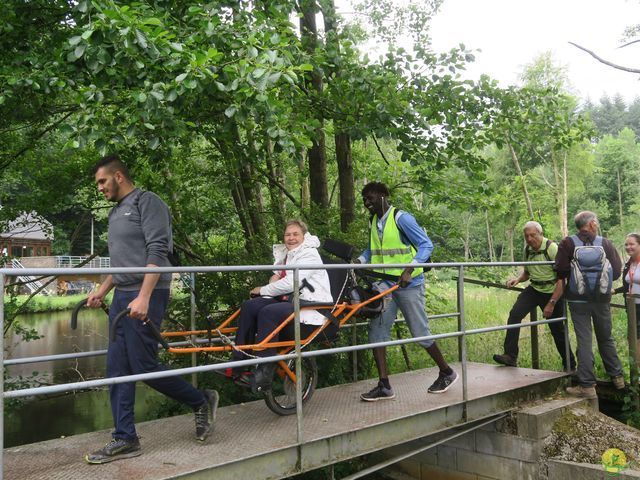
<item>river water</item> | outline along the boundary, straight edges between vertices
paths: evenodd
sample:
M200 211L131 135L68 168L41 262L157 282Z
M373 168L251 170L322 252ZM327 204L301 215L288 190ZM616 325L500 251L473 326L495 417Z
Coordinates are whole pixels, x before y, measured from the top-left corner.
M112 421L107 387L99 390L70 394L63 394L49 398L40 397L24 399L22 405L5 407L4 422L4 446L8 447L81 433L111 428ZM80 314L77 331L70 328L70 311L22 315L18 319L24 327L35 329L44 338L26 342L13 333L5 339L7 358L17 358L106 349L108 342L107 316L101 309L83 309ZM13 379L31 377L44 384L63 383L104 377L106 357L102 356L68 360L17 365L7 367L9 377ZM154 391L139 383L136 392L136 422L147 420L162 397Z

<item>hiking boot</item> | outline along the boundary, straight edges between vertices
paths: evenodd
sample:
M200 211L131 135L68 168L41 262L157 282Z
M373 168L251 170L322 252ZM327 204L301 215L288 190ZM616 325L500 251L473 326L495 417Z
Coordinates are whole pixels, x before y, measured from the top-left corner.
M218 392L214 390L204 390L203 393L206 401L198 408L194 410L196 430L196 439L203 442L214 430L219 398Z
M597 398L596 390L594 386L585 387L581 386L574 387L570 387L566 388L566 391L569 395L580 398L593 399Z
M274 363L261 364L257 366L254 374L250 377L251 385L253 393L256 393L270 390L271 388L272 380L278 363L272 362Z
M507 354L501 354L503 355L496 354L494 355L493 356L493 360L497 363L503 365L512 367L516 367L517 365L517 358L511 356Z
M386 388L383 383L379 381L377 386L368 392L360 395L361 401L373 402L381 400L390 400L395 398L395 394L392 388Z
M454 371L448 375L441 371L438 377L434 383L429 387L428 392L437 394L446 392L458 379L458 374Z
M89 454L85 454L85 461L90 464L101 464L122 459L135 457L142 454L141 447L138 439L136 439L129 441L122 439L116 439L114 438L101 449Z
M612 377L612 382L614 386L617 390L621 390L625 388L625 383L624 376L621 375L619 376Z

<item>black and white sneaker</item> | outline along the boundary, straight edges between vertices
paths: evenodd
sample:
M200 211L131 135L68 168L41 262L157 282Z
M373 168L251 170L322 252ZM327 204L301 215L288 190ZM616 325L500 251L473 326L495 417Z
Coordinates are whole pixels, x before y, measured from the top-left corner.
M458 374L453 370L452 373L448 375L442 372L440 372L438 377L434 383L429 387L428 392L431 393L437 393L437 394L446 392L458 379Z
M204 390L205 401L202 406L194 410L196 431L196 439L203 442L214 430L216 416L219 397L218 392L214 390Z
M382 400L390 400L395 398L395 394L392 388L386 388L382 382L379 382L378 385L368 392L360 395L361 400L371 402Z
M89 454L85 455L85 461L90 464L102 464L122 459L135 457L142 454L141 447L138 439L136 439L129 441L122 439L116 439L114 438L101 449Z

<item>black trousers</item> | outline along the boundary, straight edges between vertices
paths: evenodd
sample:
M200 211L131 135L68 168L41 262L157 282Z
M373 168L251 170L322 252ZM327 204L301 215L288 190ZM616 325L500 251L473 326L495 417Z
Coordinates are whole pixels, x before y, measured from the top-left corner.
M535 308L545 309L544 308L553 294L540 292L535 289L530 285L521 292L511 310L508 319L508 325L520 324L526 315ZM562 359L563 367L566 368L564 322L555 322L548 324L557 349ZM518 343L519 339L520 329L511 329L507 331L504 343L504 352L514 358L517 358L519 351ZM560 317L564 315L564 302L558 301L553 312L552 318ZM570 367L575 368L576 362L573 352L570 349Z

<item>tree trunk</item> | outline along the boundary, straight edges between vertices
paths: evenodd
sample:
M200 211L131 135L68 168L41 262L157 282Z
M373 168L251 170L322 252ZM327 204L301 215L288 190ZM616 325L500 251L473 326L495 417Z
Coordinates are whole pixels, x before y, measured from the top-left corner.
M241 193L244 199L244 203L248 219L249 219L254 236L265 238L265 231L263 217L263 211L262 198L260 192L260 184L255 179L250 165L246 163L238 169L241 189Z
M340 211L341 231L346 232L349 226L355 219L355 204L354 177L350 138L348 134L344 132L335 134L336 150L336 158L338 170L340 190Z
M507 137L506 142L509 148L514 165L517 173L521 180L522 187L527 210L530 220L534 220L534 215L531 201L527 189L525 179L516 153L511 143Z
M244 234L243 236L245 240L245 249L250 253L252 249L250 240L253 236L253 232L250 223L247 218L246 211L237 176L230 173L229 177L230 189L235 209Z
M514 246L514 228L515 227L511 226L505 232L507 240L509 253L509 261L514 263L515 259Z
M308 179L309 175L305 172L304 157L305 155L301 153L297 161L299 177L300 195L300 210L302 211L309 207L310 200L309 183Z
M322 208L328 208L328 195L324 120L322 112L318 110L315 115L319 122L320 126L316 129L312 147L308 152L310 196L311 202ZM314 55L319 43L317 34L316 19L316 0L304 0L299 3L303 14L300 20L301 38L304 49L310 56ZM323 89L323 80L321 71L314 68L310 75L310 79L307 83L318 97L322 97Z
M341 231L346 232L348 227L355 219L355 203L354 178L350 136L343 127L338 119L334 118L334 127L336 131L334 135L336 150L336 158L340 190L340 201L339 199L340 213ZM336 56L340 56L340 46L338 38L338 33L336 29L336 16L334 0L322 0L321 7L323 13L327 51L334 51ZM329 71L339 78L341 72L332 66ZM330 63L336 64L336 61Z
M269 187L269 195L273 220L277 231L283 230L285 222L284 207L284 193L270 182ZM271 177L281 183L283 183L283 179L280 174L277 163L274 165L273 156L273 145L269 138L266 142L266 166Z
M624 227L623 206L622 200L621 177L620 171L618 168L616 172L617 174L617 187L618 195L619 217L619 223L622 231L625 231Z
M562 200L561 223L561 237L563 238L569 235L568 222L568 199L567 176L567 153L565 152L563 156L563 162L562 185Z
M494 263L495 259L495 253L493 243L488 216L488 210L485 210L485 220L486 224L487 238L489 254L489 261Z
M566 205L566 199L567 195L566 188L566 153L564 151L562 169L563 171L561 175L557 159L557 157L552 147L550 156L551 156L554 179L554 183L555 195L558 212L558 218L560 231L563 238L568 235L568 231Z
M466 216L466 222L463 214L464 230L464 237L462 238L464 249L464 260L468 262L471 258L470 243L470 235L471 215Z

